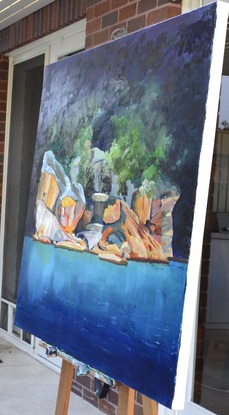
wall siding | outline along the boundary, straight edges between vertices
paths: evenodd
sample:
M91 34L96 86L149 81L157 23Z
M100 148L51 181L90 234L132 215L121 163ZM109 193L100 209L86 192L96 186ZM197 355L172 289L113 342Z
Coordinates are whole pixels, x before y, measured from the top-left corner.
M0 31L0 53L6 53L40 38L86 17L86 1L82 0L57 0L52 3L6 28Z

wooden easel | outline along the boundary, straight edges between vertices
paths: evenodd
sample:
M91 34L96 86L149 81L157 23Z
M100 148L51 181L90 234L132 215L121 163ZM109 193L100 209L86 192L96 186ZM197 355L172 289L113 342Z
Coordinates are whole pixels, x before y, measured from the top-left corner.
M56 404L55 415L68 415L68 410L73 376L75 368L81 367L80 374L89 374L112 386L116 386L119 388L118 407L118 415L134 415L134 407L135 391L132 389L124 385L117 382L105 375L75 359L54 347L40 340L40 346L46 349L46 354L48 357L57 356L62 358L62 364L59 383L57 399ZM158 407L157 403L146 396L142 395L143 413L145 415L158 415Z
M71 390L72 384L72 380L75 367L72 363L64 359L63 358L57 398L56 405L55 415L68 415L68 410ZM119 387L118 409L118 415L134 415L134 403L135 391L127 386L121 384L117 386ZM157 403L143 395L142 394L143 412L144 415L158 415L158 410Z

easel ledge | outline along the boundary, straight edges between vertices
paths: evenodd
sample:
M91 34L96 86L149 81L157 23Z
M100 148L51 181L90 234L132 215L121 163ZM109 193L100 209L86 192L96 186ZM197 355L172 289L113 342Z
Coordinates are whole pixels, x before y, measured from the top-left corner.
M55 415L68 415L68 410L72 385L72 381L75 368L79 376L86 375L91 375L96 378L113 387L118 387L119 391L118 402L118 415L134 415L134 407L135 391L127 386L123 385L109 377L85 364L75 359L54 347L40 340L40 346L46 349L47 356L57 356L62 358L62 364L57 397ZM142 395L143 413L145 415L158 415L158 407L157 403L146 396ZM52 353L49 353L51 349Z

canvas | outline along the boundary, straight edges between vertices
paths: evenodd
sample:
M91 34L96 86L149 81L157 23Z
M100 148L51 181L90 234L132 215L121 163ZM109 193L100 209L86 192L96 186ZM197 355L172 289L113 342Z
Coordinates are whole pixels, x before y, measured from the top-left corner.
M222 66L226 18L220 7L214 3L202 8L52 64L46 67L42 95L23 250L15 324L75 358L168 407L181 407L184 400L185 379L194 316L203 231ZM215 39L217 34L217 63L214 67ZM209 117L209 90L214 97ZM214 89L211 76L214 71Z

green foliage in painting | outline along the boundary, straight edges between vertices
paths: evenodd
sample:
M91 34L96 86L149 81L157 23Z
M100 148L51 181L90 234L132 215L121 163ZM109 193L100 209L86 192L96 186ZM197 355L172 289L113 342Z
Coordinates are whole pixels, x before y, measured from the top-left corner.
M167 138L161 141L150 153L147 144L147 136L148 130L144 124L140 116L135 113L131 113L120 117L114 116L112 118L113 125L115 126L115 137L107 156L112 170L118 177L119 193L125 196L127 191L126 183L128 179L138 188L144 184L142 188L143 193L145 188L145 194L152 194L152 189L154 181L158 176L160 172L160 163L166 159L166 150Z

